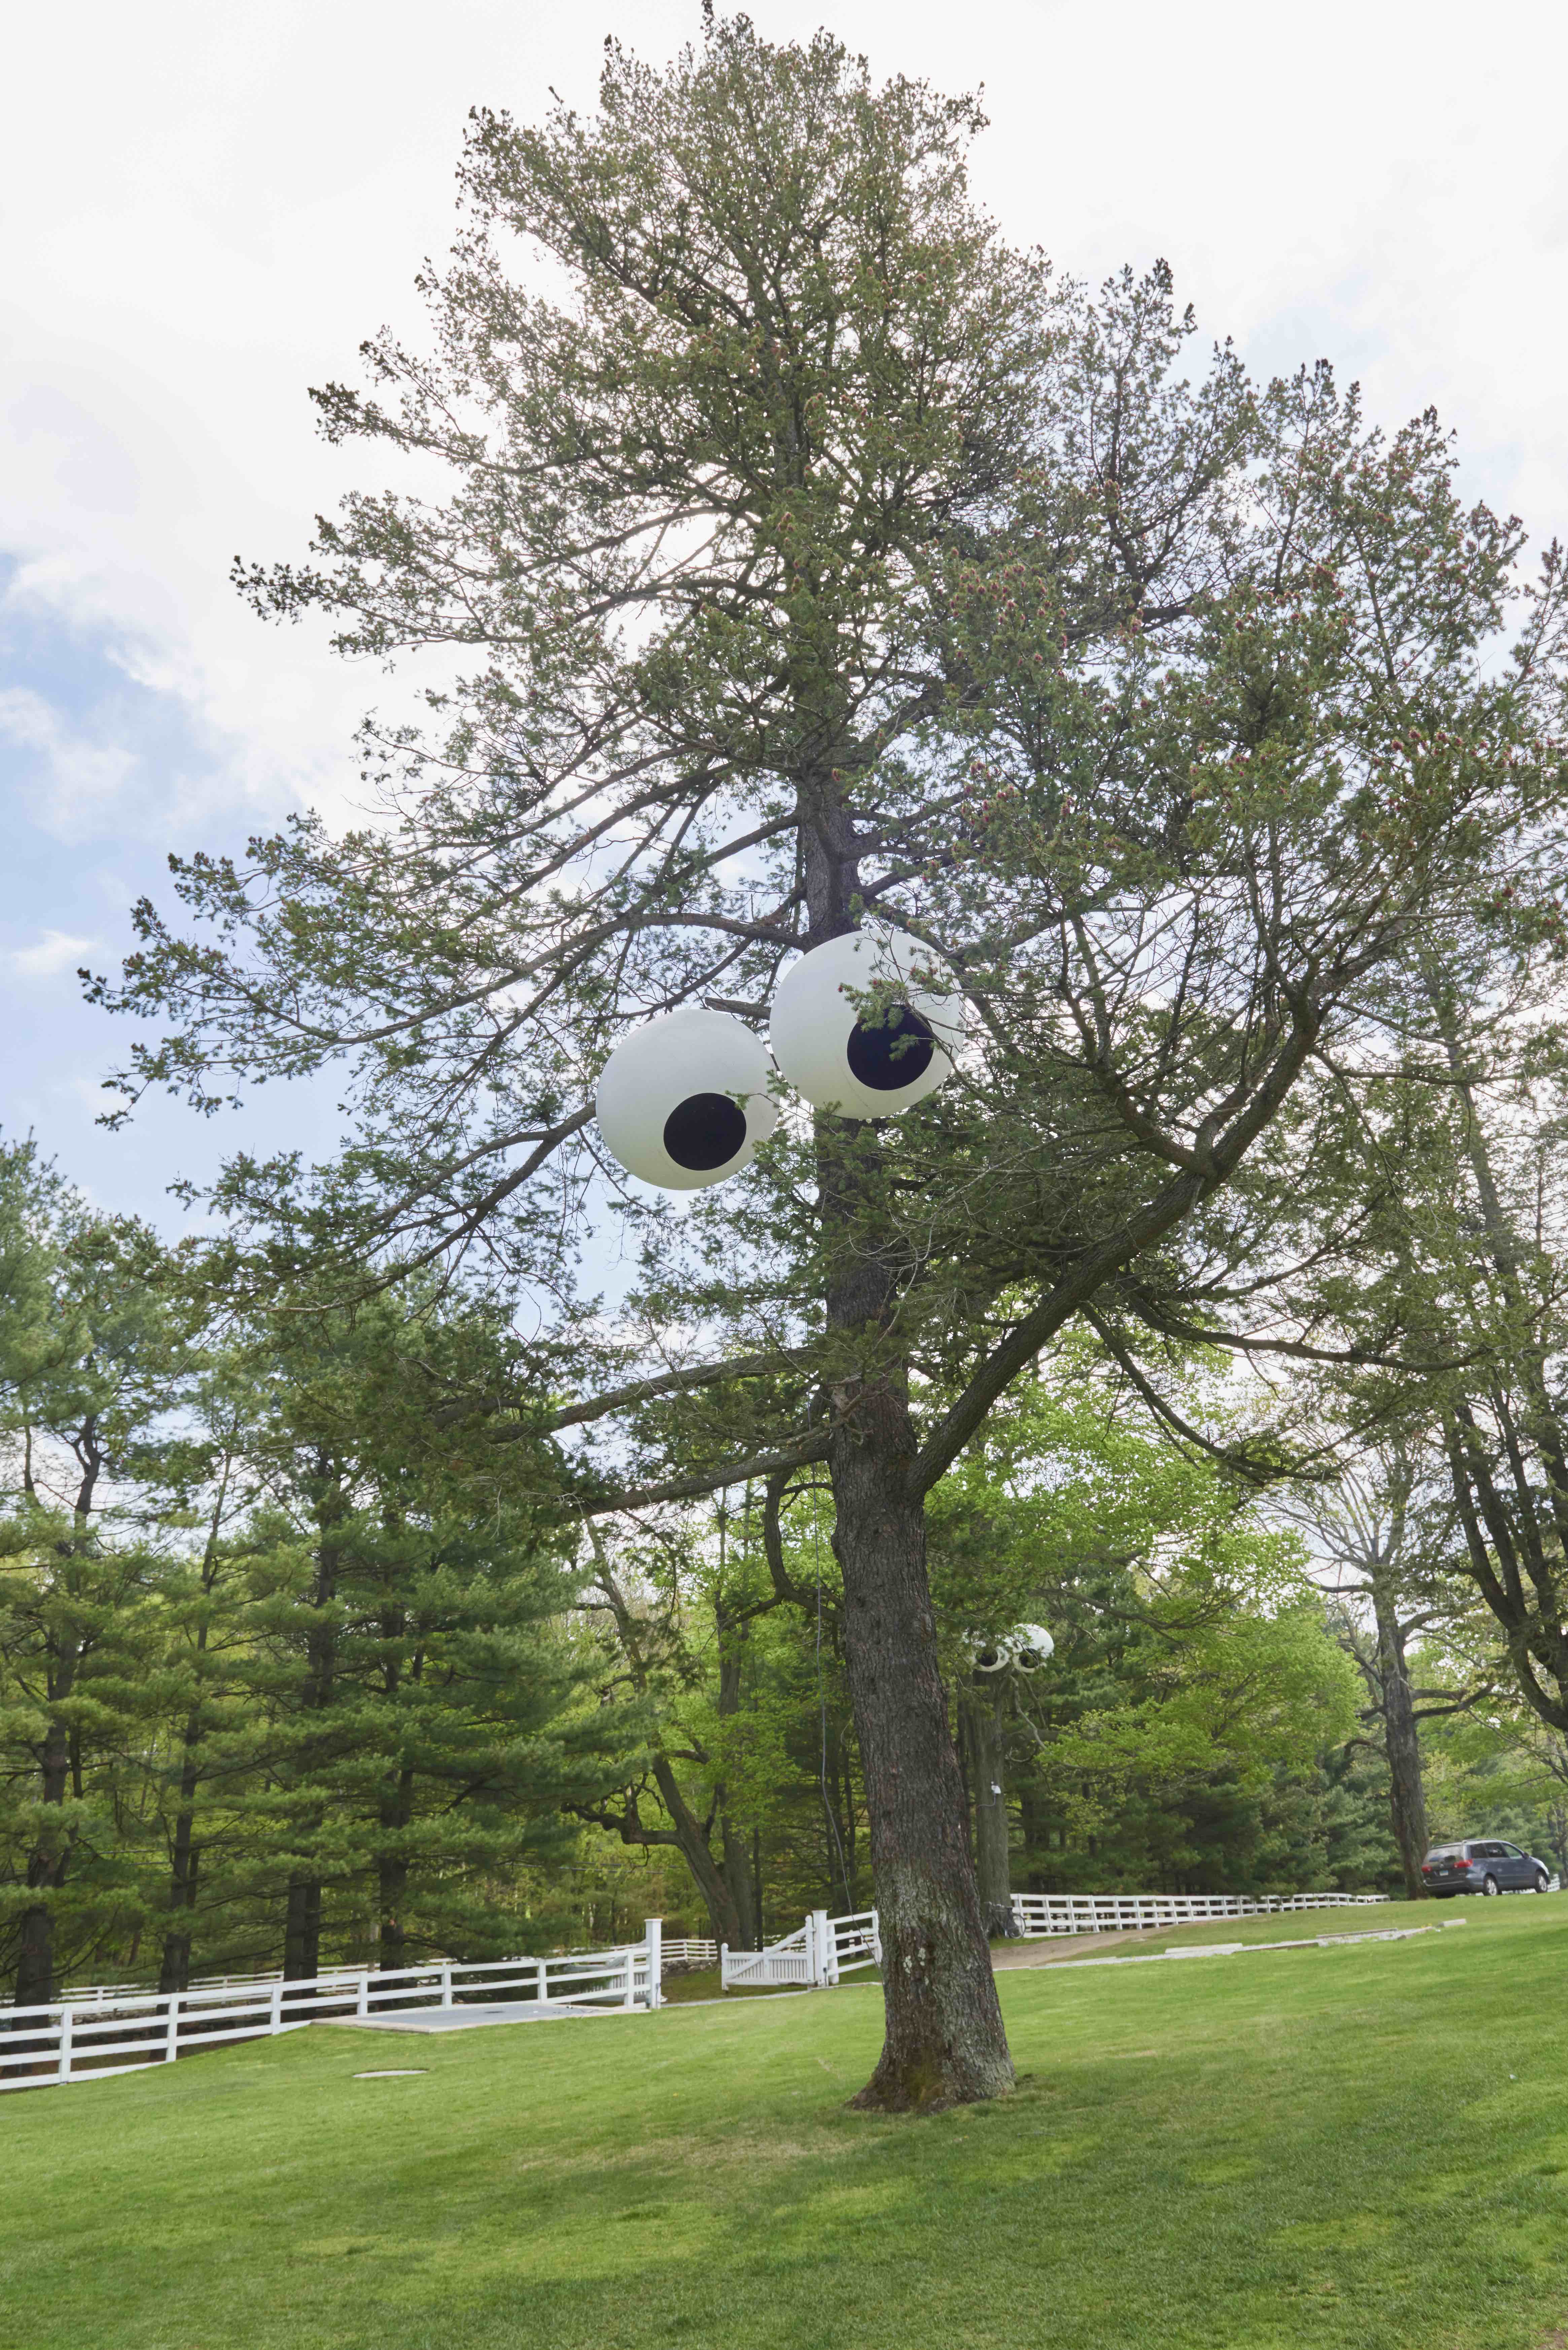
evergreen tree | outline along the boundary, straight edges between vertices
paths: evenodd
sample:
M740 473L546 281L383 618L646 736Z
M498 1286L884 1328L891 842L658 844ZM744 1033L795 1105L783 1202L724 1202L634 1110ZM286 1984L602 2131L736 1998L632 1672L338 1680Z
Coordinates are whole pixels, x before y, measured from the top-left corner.
M567 1843L566 1806L591 1799L625 1767L615 1721L585 1699L589 1661L565 1625L582 1578L540 1508L549 1480L534 1447L473 1443L451 1397L493 1386L506 1350L493 1314L452 1305L416 1314L382 1297L354 1310L263 1325L246 1353L252 1394L244 1434L245 1463L260 1492L246 1528L252 1650L244 1666L248 1701L265 1729L248 1809L256 1856L285 1887L284 1972L294 1979L318 1971L324 1937L390 1968L438 1950L487 1955L516 1931L508 1882Z
M337 841L314 821L256 846L246 869L199 858L176 884L207 936L182 939L148 906L118 1003L174 1022L127 1079L216 1097L239 1081L349 1062L361 1132L341 1167L313 1186L292 1167L234 1166L223 1198L256 1242L259 1281L325 1255L351 1293L369 1255L399 1269L479 1242L566 1310L537 1354L559 1429L618 1414L621 1434L583 1503L650 1506L826 1464L887 1969L888 2043L864 2104L897 2108L993 2095L1012 2078L968 1852L926 1568L926 1504L1013 1381L1085 1310L1129 1357L1145 1330L1220 1338L1288 1266L1310 1202L1334 1193L1324 1131L1375 1067L1392 1012L1382 974L1420 940L1437 953L1479 885L1503 890L1563 778L1537 706L1494 685L1489 645L1507 620L1517 532L1454 498L1449 449L1430 416L1385 443L1324 369L1255 391L1227 348L1196 386L1179 372L1190 330L1163 268L1090 297L1003 243L967 194L964 153L979 111L900 78L879 88L833 38L772 47L742 18L710 18L705 44L659 75L609 46L596 120L560 109L538 130L478 112L462 175L469 214L451 268L427 276L432 351L369 346L369 390L318 394L327 434L420 460L421 489L351 496L305 567L246 577L264 611L327 610L352 654L437 653L436 733L370 732L394 820ZM790 1124L722 1199L678 1222L644 1215L649 1279L620 1332L571 1307L572 1265L593 1183L592 1080L629 1020L691 1002L761 1019L786 958L886 915L957 971L974 1021L959 1077L904 1121ZM1554 571L1521 650L1534 677L1560 669ZM548 288L515 273L520 243L550 256Z
M62 1938L74 1960L86 1958L140 1901L135 1868L126 1866L123 1806L136 1753L150 1737L145 1676L158 1637L148 1600L159 1566L132 1474L178 1399L185 1367L184 1333L159 1294L160 1253L149 1233L130 1222L93 1218L26 1142L0 1152L0 1409L6 1448L6 1511L0 1527L0 1746L7 1790L3 1916L19 2007L52 1998Z

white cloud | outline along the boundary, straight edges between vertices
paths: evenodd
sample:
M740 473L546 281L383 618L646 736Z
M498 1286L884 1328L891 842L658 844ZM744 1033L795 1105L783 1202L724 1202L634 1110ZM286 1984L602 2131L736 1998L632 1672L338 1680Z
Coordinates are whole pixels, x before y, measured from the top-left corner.
M331 660L318 631L265 629L227 587L230 559L296 555L342 485L349 456L317 443L305 386L355 372L357 343L384 320L419 336L413 271L447 244L463 119L476 100L536 119L554 87L588 105L606 31L659 61L701 28L688 0L609 0L595 14L492 0L446 0L438 40L415 0L277 0L265 11L84 0L75 9L25 12L6 52L16 88L70 91L70 107L13 110L0 166L9 260L0 320L0 546L21 557L18 602L98 629L128 672L177 703L207 760L171 805L198 838L205 803L348 806L358 793L349 738L364 707L403 688ZM1506 31L1456 0L1329 0L1268 10L1252 0L1127 0L1115 16L1064 0L995 0L971 10L906 0L751 0L765 35L807 36L823 17L880 73L906 70L950 89L983 83L993 125L975 152L976 182L1008 233L1086 276L1167 255L1207 334L1231 334L1266 368L1326 354L1366 380L1374 411L1396 422L1434 399L1460 429L1468 486L1523 512L1539 539L1568 522L1568 219L1563 109L1568 16L1553 0L1519 0ZM111 751L78 744L59 761L63 806L81 813L119 789L124 823L169 836L169 794L128 794Z
M96 950L99 942L92 939L75 937L49 928L43 932L37 943L30 947L10 951L6 959L12 971L20 978L48 978L78 965L82 957Z
M97 744L73 730L43 697L27 688L0 689L0 738L24 753L19 802L31 820L57 837L70 837L125 791L138 771L136 755L119 746Z

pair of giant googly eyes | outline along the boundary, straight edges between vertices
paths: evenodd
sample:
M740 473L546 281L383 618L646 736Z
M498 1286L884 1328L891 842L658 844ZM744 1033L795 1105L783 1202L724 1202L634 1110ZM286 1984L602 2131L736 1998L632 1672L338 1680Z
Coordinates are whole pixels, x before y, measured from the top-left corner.
M831 941L803 956L781 983L770 1018L770 1044L779 1072L810 1105L866 1119L897 1115L936 1089L952 1070L950 1052L961 1034L962 1000L956 989L932 983L933 957L907 933L857 931ZM604 1066L596 1097L598 1122L606 1145L628 1173L666 1189L689 1191L721 1182L744 1167L777 1122L778 1111L768 1094L769 1056L757 1035L729 1014L686 1007L653 1021L624 1038Z
M1029 1673L1043 1667L1054 1651L1054 1638L1044 1627L1027 1624L1019 1626L997 1639L977 1639L972 1645L972 1661L976 1670L992 1675L1011 1669Z

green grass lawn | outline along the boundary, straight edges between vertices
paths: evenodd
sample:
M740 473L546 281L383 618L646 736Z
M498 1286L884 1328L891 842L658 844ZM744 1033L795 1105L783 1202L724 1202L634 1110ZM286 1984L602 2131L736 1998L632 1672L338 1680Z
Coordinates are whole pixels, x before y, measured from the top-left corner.
M323 2028L101 2084L0 2099L0 2341L10 2350L634 2350L673 2343L692 2350L1539 2350L1568 2315L1568 1899L1466 1905L1466 1929L1405 1942L1118 1969L1020 1970L1002 1981L1022 2086L1012 2099L910 2124L845 2112L879 2043L876 1988L422 2039ZM429 2067L419 2078L357 2081L355 2072L394 2064Z

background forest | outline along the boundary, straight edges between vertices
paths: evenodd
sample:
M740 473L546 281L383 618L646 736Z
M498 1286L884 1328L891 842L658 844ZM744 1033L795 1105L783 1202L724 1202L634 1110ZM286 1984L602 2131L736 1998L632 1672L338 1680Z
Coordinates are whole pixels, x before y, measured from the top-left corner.
M505 1387L514 1342L495 1307L431 1285L320 1313L270 1316L220 1307L209 1257L91 1211L26 1141L0 1158L0 1354L6 1483L0 1541L0 1967L21 1994L89 1979L183 1984L209 1973L604 1944L660 1913L668 1930L749 1944L791 1930L807 1907L856 1909L872 1900L862 1780L842 1659L840 1586L823 1484L794 1486L770 1541L760 1491L742 1489L609 1533L562 1523L560 1451L541 1439L495 1444L489 1414L458 1399ZM1407 1461L1260 1496L1216 1455L1157 1426L1116 1365L1086 1339L1044 1361L940 1492L930 1555L944 1666L980 1870L1033 1891L1401 1889L1387 1681L1366 1568L1382 1544L1430 1833L1502 1832L1568 1867L1568 1771L1563 1748L1512 1697L1449 1512L1410 1492ZM1019 1619L1048 1624L1056 1653L1034 1674L977 1672L976 1640ZM1212 1428L1222 1386L1192 1363L1185 1385Z
M87 1003L135 1022L108 1128L160 1091L206 1115L296 1080L338 1091L331 1155L232 1153L181 1246L88 1203L20 1136L0 1163L0 1396L6 1477L0 1616L0 1958L22 2004L72 1979L487 1953L613 1938L647 1912L735 1944L877 1897L888 2038L861 2104L891 2112L992 2097L1014 2080L987 1951L1010 1889L1418 1887L1433 1832L1511 1832L1562 1862L1568 1730L1568 1441L1562 1134L1568 1106L1568 565L1459 486L1453 442L1432 409L1389 434L1323 360L1255 381L1230 342L1202 349L1166 262L1087 286L1006 240L969 185L980 102L872 70L828 33L782 45L705 8L700 39L660 70L607 42L596 114L472 115L451 255L421 273L421 331L379 336L312 396L347 486L300 560L240 560L234 582L263 619L327 624L338 653L403 673L413 699L362 727L362 822L303 812L238 856L178 853L117 974L83 972ZM860 933L894 964L820 997L826 1074L792 1074L777 1024L787 993ZM929 1091L898 1084L892 1033L936 989L956 1004ZM625 1051L649 1083L655 1160L618 1155L603 1087ZM1043 1668L982 1670L984 1649L1022 1623L1053 1636ZM723 1120L723 1151L670 1156L691 1111ZM670 1017L754 1074L674 1058Z

